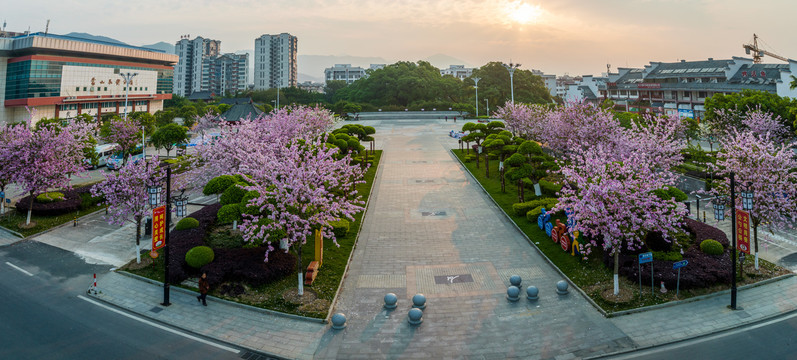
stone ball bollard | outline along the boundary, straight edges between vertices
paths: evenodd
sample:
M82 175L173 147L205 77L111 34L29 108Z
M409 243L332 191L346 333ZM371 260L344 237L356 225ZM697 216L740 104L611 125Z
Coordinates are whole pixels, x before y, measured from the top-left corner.
M512 275L509 280L511 285L520 288L521 286L522 278L518 275Z
M423 319L423 312L421 309L417 308L411 308L408 313L408 320L409 324L414 325L419 325L422 323Z
M530 300L538 300L538 295L539 291L537 287L535 286L529 286L526 291L527 293L527 299Z
M395 309L397 306L397 296L393 293L389 293L384 296L384 307L387 309Z
M341 313L337 313L332 316L331 320L332 324L332 329L339 330L344 329L346 326L346 318L345 314Z
M510 302L515 302L519 300L519 296L520 290L517 286L509 286L507 290L507 294L506 296L507 300L512 301Z
M426 308L426 297L422 294L417 294L413 296L412 300L413 304L413 308L417 308L422 310Z
M557 290L556 290L559 295L564 295L568 294L568 284L566 281L562 280L561 280L557 282L556 286Z

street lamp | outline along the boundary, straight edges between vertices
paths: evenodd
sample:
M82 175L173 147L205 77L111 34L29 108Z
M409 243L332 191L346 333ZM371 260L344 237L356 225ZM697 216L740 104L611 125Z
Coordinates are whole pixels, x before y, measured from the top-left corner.
M514 64L511 62L508 64L501 64L509 71L510 77L511 98L512 104L514 104L514 96L513 77L514 71L521 65L519 64Z
M731 253L732 271L731 300L730 309L737 310L736 300L737 298L736 275L736 247L737 237L735 187L735 172L729 173L730 181L730 207L732 220L731 229L731 233L732 237L731 242L732 249ZM753 204L752 199L753 197L752 184L748 182L748 188L742 191L742 207L746 209L746 207L752 208ZM714 203L715 218L718 220L724 220L725 197L717 197L718 202Z
M166 169L165 183L166 181L166 209L165 214L166 220L165 225L164 258L165 263L164 270L164 296L161 305L166 306L171 305L169 301L169 292L170 288L169 279L169 253L171 213L172 200L177 204L177 216L185 216L187 201L187 196L185 196L185 189L182 189L179 195L171 197L171 166L167 166ZM150 203L153 207L158 205L161 201L160 194L162 188L159 182L164 179L150 178L150 183L148 186L148 191Z
M475 83L474 87L476 91L476 117L478 118L479 113L478 109L479 105L478 94L478 83L481 78L477 77L475 77L471 79L473 79Z
M129 72L125 73L120 73L119 75L123 77L125 80L125 100L124 119L127 120L128 95L129 91L130 84L132 80L132 78L138 75L138 73L134 73Z
M487 98L485 99L486 103L486 110L487 110L486 114L489 120L489 99Z
M753 203L754 191L752 186L752 182L748 182L746 186L741 189L740 194L742 201L742 210L749 211L753 209Z

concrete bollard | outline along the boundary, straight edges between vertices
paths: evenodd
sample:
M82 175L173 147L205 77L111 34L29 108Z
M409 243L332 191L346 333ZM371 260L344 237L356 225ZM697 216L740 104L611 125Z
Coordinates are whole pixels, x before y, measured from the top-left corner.
M424 295L422 294L417 294L413 296L412 300L413 304L413 308L417 308L423 310L426 308L426 299Z
M512 301L510 302L515 302L519 300L519 296L520 290L517 286L509 286L507 290L507 294L506 296L507 300Z
M568 284L566 281L562 280L561 280L557 282L556 286L557 290L556 290L559 295L564 295L568 294Z
M423 312L421 309L417 308L411 308L408 313L408 322L412 325L419 325L422 323L423 319Z
M512 275L509 280L511 285L520 288L521 286L522 278L518 275Z
M384 308L389 309L395 309L397 306L397 297L394 293L389 293L384 296Z
M529 286L526 291L527 293L527 299L530 300L538 300L538 295L539 291L537 287L535 286Z
M346 326L346 319L345 314L341 313L337 313L332 316L331 320L332 324L332 329L339 330L344 329Z

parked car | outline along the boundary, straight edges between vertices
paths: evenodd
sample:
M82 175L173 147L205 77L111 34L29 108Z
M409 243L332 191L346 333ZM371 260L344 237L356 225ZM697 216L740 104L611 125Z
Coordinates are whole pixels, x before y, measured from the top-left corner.
M107 160L107 168L111 170L117 170L123 166L124 162L122 152L117 151L114 155ZM137 161L144 158L144 155L141 146L141 144L134 149L132 154L129 155L129 161Z

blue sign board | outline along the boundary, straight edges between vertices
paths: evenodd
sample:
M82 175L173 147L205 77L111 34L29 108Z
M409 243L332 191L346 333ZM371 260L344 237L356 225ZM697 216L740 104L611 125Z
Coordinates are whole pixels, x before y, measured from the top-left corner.
M694 111L690 109L678 109L678 113L680 118L688 118L693 119L694 117Z
M688 265L688 261L687 260L684 260L680 261L673 263L673 269L679 269Z
M0 192L0 198L5 198L5 193L1 191Z
M646 252L648 253L643 253L639 254L639 264L642 264L652 262L653 258L653 256L652 252Z

